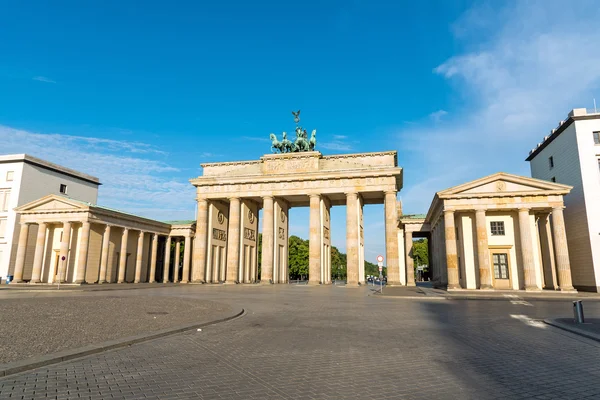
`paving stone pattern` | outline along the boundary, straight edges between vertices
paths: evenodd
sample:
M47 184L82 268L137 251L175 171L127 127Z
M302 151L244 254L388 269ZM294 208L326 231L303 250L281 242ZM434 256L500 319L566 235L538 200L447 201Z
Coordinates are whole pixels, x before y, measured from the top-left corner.
M0 398L178 399L183 398L218 399L570 399L600 398L600 344L550 327L529 324L510 315L555 316L557 307L570 311L570 303L536 303L530 306L512 304L508 301L401 300L367 296L368 290L339 287L290 286L255 288L234 287L212 288L195 287L181 289L173 295L214 300L246 308L245 317L196 331L172 336L0 379Z

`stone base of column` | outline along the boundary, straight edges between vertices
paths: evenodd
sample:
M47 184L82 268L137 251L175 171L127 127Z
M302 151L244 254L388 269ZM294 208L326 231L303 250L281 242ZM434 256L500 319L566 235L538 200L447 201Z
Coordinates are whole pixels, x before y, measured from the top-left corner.
M264 281L262 280L258 283L261 285L271 285L274 283L270 280L268 281Z
M206 283L205 281L201 279L196 279L198 280L192 280L191 283L198 284L202 284Z
M527 287L526 286L525 291L530 292L540 292L543 290L541 289L536 286L529 286L531 287Z
M494 290L493 286L489 285L480 285L480 290Z
M573 287L561 287L560 290L561 292L566 293L578 293L578 291Z
M189 282L187 280L183 280L179 283L186 284Z
M42 283L41 280L37 279L39 280L30 280L29 283L31 284L35 284Z
M234 285L238 283L237 281L225 281L224 284L227 285Z
M353 282L355 283L346 283L345 287L357 288L362 286L357 282Z
M118 281L117 284L121 284L125 283L125 281Z
M321 285L321 282L317 281L309 281L308 284L310 286L317 286Z
M454 290L461 289L460 285L458 284L448 284L447 286L447 290Z
M76 284L84 284L88 283L84 280L76 280L76 281L72 283Z
M385 286L393 287L406 286L415 286L414 284L412 285L403 285L401 282L397 281L388 281ZM376 283L375 286L378 286Z

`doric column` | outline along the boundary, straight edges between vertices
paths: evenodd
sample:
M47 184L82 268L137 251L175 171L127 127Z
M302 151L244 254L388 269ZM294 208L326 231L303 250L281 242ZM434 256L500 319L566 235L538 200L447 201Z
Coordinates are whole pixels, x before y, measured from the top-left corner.
M273 275L274 243L274 204L273 197L269 196L265 196L263 199L263 223L262 244L261 267L261 283L272 283Z
M177 237L175 240L175 257L173 271L173 283L178 283L179 281L179 273L180 255L181 247L180 238Z
M309 235L309 284L319 285L322 281L321 274L321 248L322 250L321 232L320 203L321 198L319 194L310 194Z
M552 213L553 237L553 242L555 250L555 255L558 273L558 282L559 286L562 291L573 291L569 257L563 211L563 207L554 207Z
M67 264L69 260L69 253L71 230L71 222L63 222L63 229L62 240L60 246L59 264L57 267L60 282L65 282L66 280Z
M169 273L171 249L171 237L167 236L165 247L164 267L163 270L163 283L165 283L169 282Z
M454 211L450 210L444 210L445 232L446 256L448 283L448 289L456 289L460 288L458 272L458 258L457 254L456 231L454 217Z
M199 197L197 207L197 219L194 246L192 273L192 282L205 282L206 266L207 240L208 226L208 204L207 200Z
M110 276L107 280L108 261L110 241L111 225L106 225L102 241L101 260L99 278L99 283L104 283L110 280Z
M81 238L80 238L78 260L76 270L75 283L82 284L80 283L85 283L85 278L87 262L87 257L88 253L90 232L91 224L86 221L82 223Z
M398 213L396 191L385 191L385 229L386 251L387 280L388 285L400 285L399 255L398 246ZM414 285L414 277L412 280L412 285Z
M153 236L152 240L151 257L150 272L149 277L149 283L154 283L156 282L155 278L156 270L157 252L158 244L158 234L154 233Z
M13 275L13 281L17 283L23 281L23 274L27 244L29 229L29 223L22 223L20 227L20 231L18 244L16 257L15 268Z
M36 242L35 253L34 257L32 275L30 283L37 283L41 282L41 276L43 260L44 252L45 248L46 234L47 224L42 222L38 226L38 232Z
M360 233L358 227L358 209L357 207L358 197L357 193L346 193L346 236L347 246L347 285L358 285L359 269L359 235Z
M125 277L127 260L128 228L123 228L123 231L121 240L120 253L119 262L118 279L117 283L125 283Z
M525 208L518 209L520 236L520 241L523 264L523 268L525 284L525 290L537 290L538 288L536 284L532 240L529 213L529 209Z
M141 283L142 264L143 260L144 240L144 232L140 230L139 234L136 252L136 261L135 274L134 283Z
M412 256L413 248L413 232L407 231L405 226L404 236L405 240L405 248L406 270L406 286L415 286L414 267L414 260ZM388 274L389 272L389 266L388 268Z
M476 217L475 221L477 238L477 248L479 272L480 289L491 289L492 285L490 267L490 254L488 244L486 214L486 210L476 210Z
M225 284L233 284L237 282L239 278L240 244L240 199L235 197L228 199L230 200L229 209L229 220L227 241L226 278Z
M183 277L182 275L181 283L188 283L189 281L190 267L190 260L191 242L191 238L189 235L185 237L184 248L183 271Z

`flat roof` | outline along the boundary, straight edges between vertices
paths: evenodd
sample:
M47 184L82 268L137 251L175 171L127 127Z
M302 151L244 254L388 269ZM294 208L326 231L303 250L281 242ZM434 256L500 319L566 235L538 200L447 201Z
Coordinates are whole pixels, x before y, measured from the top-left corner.
M579 120L600 119L600 110L580 108L578 109L573 109L569 114L566 120L560 122L558 127L552 130L550 135L544 137L543 141L537 145L534 149L530 150L529 155L525 161L530 161L536 156L557 137L569 126L575 121Z
M27 154L12 154L10 155L0 155L0 163L22 162L34 165L80 179L97 185L101 185L99 178L87 174L62 166L32 156Z

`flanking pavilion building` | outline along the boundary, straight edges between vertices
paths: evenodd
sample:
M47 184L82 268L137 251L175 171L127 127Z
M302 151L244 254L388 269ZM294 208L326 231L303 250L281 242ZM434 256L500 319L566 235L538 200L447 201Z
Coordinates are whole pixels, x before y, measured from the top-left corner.
M570 186L501 172L436 193L425 219L399 217L399 238L404 238L404 262L407 272L407 284L412 285L412 260L409 256L412 246L412 234L429 235L430 254L429 258L435 286L446 287L450 290L472 289L525 290L558 289L569 292L574 291L571 279L571 273L563 212L564 204L563 197L571 191Z

